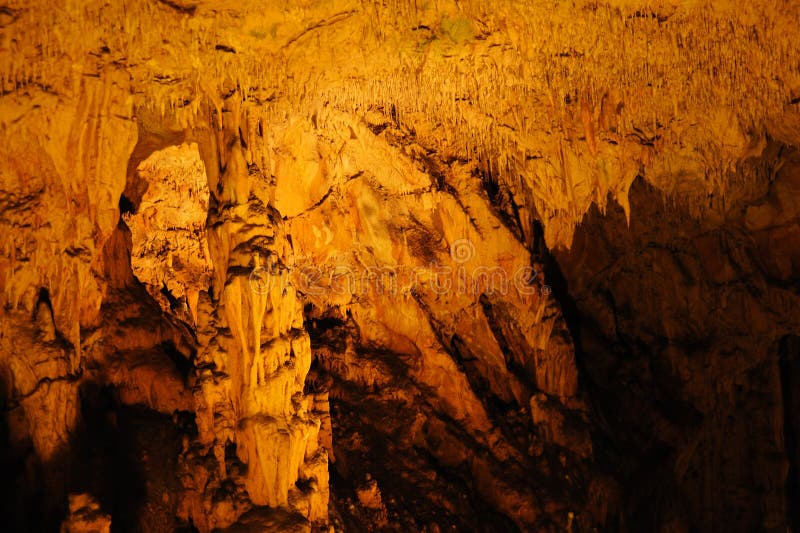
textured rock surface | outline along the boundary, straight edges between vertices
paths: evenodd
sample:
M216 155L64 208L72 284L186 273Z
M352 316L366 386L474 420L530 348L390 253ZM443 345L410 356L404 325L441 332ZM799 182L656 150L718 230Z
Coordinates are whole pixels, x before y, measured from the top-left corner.
M628 230L622 210L610 210L605 218L594 211L578 230L571 250L557 255L583 326L580 335L588 385L596 388L597 407L607 425L604 431L625 475L637 480L626 498L641 528L650 528L664 522L682 530L781 530L797 507L796 480L796 425L800 417L792 400L797 377L795 345L791 341L800 326L796 312L800 305L797 281L800 220L790 192L800 173L796 150L785 150L774 159L753 161L743 172L757 168L771 173L771 184L732 204L723 220L692 220L681 206L662 205L656 191L637 181L631 192L633 210L643 215L643 223L634 217ZM754 231L752 214L781 204L780 213ZM663 470L653 477L652 464ZM597 242L606 243L599 254ZM660 220L656 226L646 220Z
M52 4L13 0L0 7L0 438L4 518L11 530L254 531L365 530L678 531L780 531L800 527L800 377L798 275L800 271L800 43L791 37L800 22L796 3L776 0L743 5L731 2L433 2L153 0Z
M69 496L69 516L62 525L61 529L62 533L109 533L111 525L111 517L101 512L99 508L99 504L86 494L80 494Z
M209 195L206 173L195 144L170 147L155 153L140 164L130 189L134 200L123 197L121 210L130 210L122 214L126 226L130 229L132 242L131 263L133 273L165 311L174 313L189 324L196 322L200 289L207 291L210 284L212 264L205 231Z

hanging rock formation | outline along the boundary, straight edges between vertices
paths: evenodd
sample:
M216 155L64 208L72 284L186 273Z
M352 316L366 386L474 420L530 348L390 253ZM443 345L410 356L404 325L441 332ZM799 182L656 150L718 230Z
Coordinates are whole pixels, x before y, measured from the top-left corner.
M376 1L230 2L222 0L144 0L58 4L10 0L0 7L0 460L3 520L12 531L783 531L800 528L800 199L800 42L792 37L800 22L800 6L781 0L752 3L612 0L571 2Z

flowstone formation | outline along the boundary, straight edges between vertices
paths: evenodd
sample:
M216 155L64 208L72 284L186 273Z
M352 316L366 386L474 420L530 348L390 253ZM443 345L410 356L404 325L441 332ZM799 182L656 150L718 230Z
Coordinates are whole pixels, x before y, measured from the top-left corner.
M51 3L10 0L0 6L0 454L3 520L12 531L783 531L800 526L800 324L796 321L800 272L800 41L800 5L780 0L753 3L615 0L562 3L507 1L304 1L148 0Z

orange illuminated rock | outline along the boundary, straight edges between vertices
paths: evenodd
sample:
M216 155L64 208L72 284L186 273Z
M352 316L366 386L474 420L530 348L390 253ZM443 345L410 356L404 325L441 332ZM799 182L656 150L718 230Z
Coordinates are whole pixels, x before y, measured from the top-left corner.
M800 39L800 4L789 2L582 0L566 3L442 0L436 2L160 0L57 2L8 0L0 9L0 463L14 493L0 502L10 530L108 531L111 525L149 530L413 531L784 530L800 522L797 403L797 283L800 266Z
M61 526L61 533L109 533L111 528L111 517L101 511L99 504L88 494L69 495L69 516Z

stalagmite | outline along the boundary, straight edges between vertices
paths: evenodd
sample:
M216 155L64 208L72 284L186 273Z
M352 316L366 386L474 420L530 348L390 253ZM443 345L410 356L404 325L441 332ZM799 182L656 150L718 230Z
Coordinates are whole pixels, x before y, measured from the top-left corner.
M779 0L749 3L615 0L559 2L369 0L290 3L192 0L60 3L10 0L0 7L0 279L0 467L11 490L1 502L6 530L45 531L379 531L773 531L797 529L800 462L797 387L800 155L800 43L791 33L800 25L800 5Z

